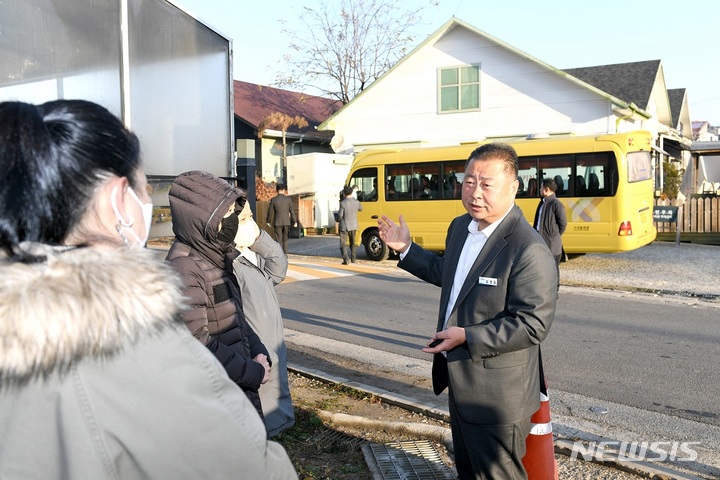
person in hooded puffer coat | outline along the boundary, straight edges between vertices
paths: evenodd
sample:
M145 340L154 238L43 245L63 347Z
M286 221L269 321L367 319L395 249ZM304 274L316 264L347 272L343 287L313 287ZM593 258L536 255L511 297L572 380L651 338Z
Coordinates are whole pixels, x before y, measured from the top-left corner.
M241 387L258 411L263 416L258 390L261 384L267 382L270 373L269 352L244 318L240 290L232 270L232 262L239 253L232 245L238 228L238 215L246 199L245 191L232 186L226 181L210 173L201 171L188 171L176 177L169 192L169 199L175 239L165 259L180 273L184 286L183 292L191 308L184 313L183 318L191 333L211 351L225 368L230 378Z

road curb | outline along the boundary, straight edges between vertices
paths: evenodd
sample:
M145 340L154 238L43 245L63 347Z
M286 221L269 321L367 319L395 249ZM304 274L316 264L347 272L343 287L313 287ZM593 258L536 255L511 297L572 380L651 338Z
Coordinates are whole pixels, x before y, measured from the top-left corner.
M288 363L288 371L325 383L338 385L348 388L379 398L382 402L449 423L449 413L448 409L437 405L421 402L416 399L391 392L372 386L333 375L314 369L306 368L294 363ZM610 467L647 478L662 480L703 480L703 478L695 476L655 463L636 461L630 462L622 461L609 455L604 455L605 461L591 461L597 464ZM574 444L577 439L559 437L555 432L554 437L555 453L572 457ZM579 462L589 462L583 458L575 458Z

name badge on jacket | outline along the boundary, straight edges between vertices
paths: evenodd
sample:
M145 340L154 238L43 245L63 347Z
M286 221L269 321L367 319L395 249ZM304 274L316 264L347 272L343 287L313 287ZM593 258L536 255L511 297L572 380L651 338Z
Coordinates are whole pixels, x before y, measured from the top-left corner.
M484 277L479 277L478 283L482 285L495 286L497 286L497 280L496 278Z

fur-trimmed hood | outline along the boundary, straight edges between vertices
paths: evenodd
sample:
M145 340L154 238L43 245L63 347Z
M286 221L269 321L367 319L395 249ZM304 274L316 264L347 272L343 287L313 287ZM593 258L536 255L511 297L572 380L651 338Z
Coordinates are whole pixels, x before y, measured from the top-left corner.
M179 321L178 314L183 304L179 278L172 268L150 250L102 250L90 248L58 249L40 245L24 245L24 249L32 249L34 254L45 254L46 261L38 263L10 262L0 256L0 382L19 381L38 375L47 375L59 369L64 369L86 356L103 356L117 352L124 343L150 334Z

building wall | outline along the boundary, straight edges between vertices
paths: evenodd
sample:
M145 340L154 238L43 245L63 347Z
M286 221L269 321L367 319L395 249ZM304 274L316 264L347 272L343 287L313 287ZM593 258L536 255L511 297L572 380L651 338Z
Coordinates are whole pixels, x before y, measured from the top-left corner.
M282 139L269 137L266 137L259 140L259 153L261 160L258 164L258 173L264 182L282 182L287 183L284 170L287 166L283 165L282 156ZM295 138L286 138L287 157L311 153L332 153L330 146L317 141L304 139L301 141Z
M566 79L533 60L529 60L466 29L458 27L434 43L429 43L416 52L352 102L336 116L330 126L350 144L376 144L406 142L421 142L426 145L450 144L492 137L544 132L551 133L573 132L579 134L615 132L615 119L607 99ZM480 111L438 114L437 68L465 65L481 64Z

